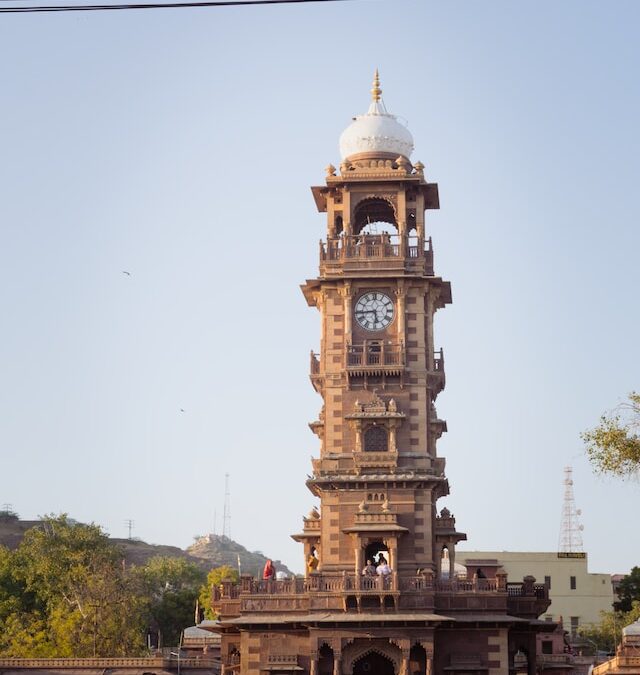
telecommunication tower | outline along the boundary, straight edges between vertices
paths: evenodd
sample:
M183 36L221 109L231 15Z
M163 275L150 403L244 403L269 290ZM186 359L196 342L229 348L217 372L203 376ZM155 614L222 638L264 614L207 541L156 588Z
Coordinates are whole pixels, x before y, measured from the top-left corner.
M576 508L573 490L572 467L565 467L564 470L565 477L563 482L565 487L564 494L559 542L559 551L566 553L579 553L583 552L583 546L582 535L583 527L578 520L582 510Z
M230 500L229 479L229 475L227 472L225 475L225 497L224 501L223 522L223 536L230 538L231 536L231 523Z

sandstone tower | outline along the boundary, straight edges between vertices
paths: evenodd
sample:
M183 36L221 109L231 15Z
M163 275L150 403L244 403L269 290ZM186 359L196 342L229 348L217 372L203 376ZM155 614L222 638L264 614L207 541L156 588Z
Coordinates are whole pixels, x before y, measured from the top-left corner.
M278 580L241 579L239 586L228 583L215 592L214 606L221 615L223 669L228 673L306 672L312 675L406 675L535 672L535 636L538 616L548 607L547 589L529 577L510 584L495 561L479 561L462 576L455 573L455 547L465 537L447 508L438 510L437 501L449 493L444 459L437 456L437 442L447 425L436 413L435 400L445 385L444 356L433 337L435 312L451 302L450 284L435 274L433 247L425 214L439 207L438 184L427 182L424 164L410 161L414 143L410 132L384 107L377 72L367 113L356 117L340 138L341 161L339 169L329 164L324 185L311 188L319 212L326 213L327 236L320 244L320 274L301 287L308 304L319 311L321 328L320 352L311 354L311 383L322 399L320 414L309 426L319 439L320 450L307 485L321 504L304 518L302 531L292 536L304 546L305 578ZM376 574L366 562L382 563Z

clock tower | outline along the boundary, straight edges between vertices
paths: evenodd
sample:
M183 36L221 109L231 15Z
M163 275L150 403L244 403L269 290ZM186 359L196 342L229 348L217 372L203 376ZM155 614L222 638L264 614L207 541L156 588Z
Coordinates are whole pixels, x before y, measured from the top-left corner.
M323 403L318 419L310 425L321 441L319 458L313 462L313 476L307 484L321 502L319 536L298 538L305 542L307 559L313 546L319 559L318 572L361 571L367 561L382 551L392 570L390 584L396 589L397 576L420 569L440 574L444 548L447 552L448 572L453 570L456 543L467 536L456 531L449 515L447 528L440 527L436 511L437 500L449 493L443 459L437 457L436 445L447 424L437 416L435 401L445 384L444 359L434 340L434 314L451 301L450 284L434 274L434 255L426 214L439 207L438 185L427 181L422 163L410 164L413 142L410 132L385 110L376 73L368 113L356 117L339 139L342 158L339 171L329 165L325 185L312 188L317 208L327 216L327 239L320 243L320 275L302 286L306 301L321 312L320 353L311 355L311 380Z
M437 455L437 441L447 429L434 404L445 385L444 355L433 338L435 313L451 302L450 284L434 273L434 253L426 214L439 207L438 186L428 181L421 161L412 162L413 140L409 131L384 106L377 72L367 113L356 116L340 138L340 167L327 166L325 184L311 188L318 211L326 215L326 239L319 244L319 275L301 286L307 304L319 310L321 331L319 349L310 357L310 379L322 402L317 419L309 424L320 444L307 485L320 502L303 520L302 530L292 537L303 545L305 575L290 579L241 577L239 585L228 581L214 591L212 606L220 617L223 675L286 673L317 675L499 675L536 673L536 632L556 626L536 620L549 605L547 588L530 577L510 584L496 560L467 561L467 570L455 565L455 547L464 538L448 508L438 509L438 500L449 494L444 459Z

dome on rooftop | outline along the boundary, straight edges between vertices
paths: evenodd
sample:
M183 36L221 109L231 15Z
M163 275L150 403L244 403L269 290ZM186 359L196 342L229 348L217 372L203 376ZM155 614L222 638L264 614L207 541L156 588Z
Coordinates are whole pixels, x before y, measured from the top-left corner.
M341 134L339 143L342 160L361 153L372 153L385 155L391 155L395 158L401 155L408 159L413 151L413 137L407 128L397 120L396 116L388 113L381 99L382 92L379 82L378 72L376 69L372 92L372 101L366 114L354 116L353 122Z
M624 637L634 636L640 636L640 619L639 619L624 628L622 632Z

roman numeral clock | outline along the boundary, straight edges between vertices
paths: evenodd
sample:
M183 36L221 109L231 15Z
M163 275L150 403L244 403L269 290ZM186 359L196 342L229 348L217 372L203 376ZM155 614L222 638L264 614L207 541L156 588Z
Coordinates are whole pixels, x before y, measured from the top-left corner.
M365 292L357 301L354 312L355 319L362 328L368 331L380 331L390 325L393 320L395 311L393 302L389 296L381 292Z

